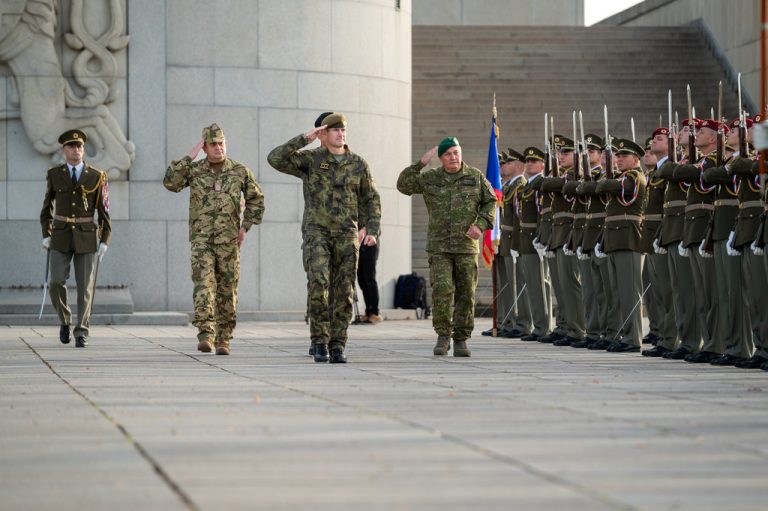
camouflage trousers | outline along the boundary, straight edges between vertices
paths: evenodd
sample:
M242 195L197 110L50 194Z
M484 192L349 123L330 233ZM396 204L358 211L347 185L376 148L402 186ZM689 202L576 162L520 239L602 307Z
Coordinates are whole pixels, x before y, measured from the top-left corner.
M315 234L307 233L305 237L303 247L303 261L307 274L307 289L309 306L310 332L312 344L327 344L345 347L347 339L347 329L352 317L353 301L359 246L356 236L333 236L325 234Z
M455 341L467 340L471 335L474 325L475 292L478 277L477 254L462 254L430 253L429 257L430 279L432 288L433 316L433 327L438 336L452 336Z
M237 289L240 273L240 255L237 243L226 244L193 243L191 249L191 261L193 286L194 316L193 325L199 329L198 340L206 339L219 345L228 345L232 337L236 322L237 298Z

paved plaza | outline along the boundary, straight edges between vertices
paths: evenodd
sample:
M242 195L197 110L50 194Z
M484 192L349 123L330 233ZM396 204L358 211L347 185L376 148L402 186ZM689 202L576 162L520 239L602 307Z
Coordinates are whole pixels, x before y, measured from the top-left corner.
M472 338L472 358L432 357L434 338L429 322L412 320L351 327L347 365L316 364L306 355L308 328L301 322L251 322L238 324L231 357L197 353L193 327L129 326L95 326L87 350L59 344L57 327L0 327L0 507L4 510L339 510L768 510L768 373L644 358L637 354L612 354L503 339ZM488 327L490 320L479 320L475 331Z

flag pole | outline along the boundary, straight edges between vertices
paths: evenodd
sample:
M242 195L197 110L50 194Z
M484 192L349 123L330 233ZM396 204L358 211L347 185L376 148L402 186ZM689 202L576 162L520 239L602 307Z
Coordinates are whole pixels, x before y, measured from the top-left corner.
M491 269L492 271L492 291L493 295L492 304L492 337L497 337L498 335L497 319L498 315L497 302L497 272L496 255L493 254ZM492 128L498 139L498 129L496 123L497 110L496 109L496 93L494 92L493 97L492 120L493 125ZM498 208L497 213L498 215Z

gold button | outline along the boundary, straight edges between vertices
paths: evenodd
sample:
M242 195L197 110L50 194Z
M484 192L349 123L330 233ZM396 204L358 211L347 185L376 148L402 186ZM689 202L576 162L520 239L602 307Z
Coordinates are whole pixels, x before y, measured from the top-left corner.
M70 204L73 206L75 206L75 203Z

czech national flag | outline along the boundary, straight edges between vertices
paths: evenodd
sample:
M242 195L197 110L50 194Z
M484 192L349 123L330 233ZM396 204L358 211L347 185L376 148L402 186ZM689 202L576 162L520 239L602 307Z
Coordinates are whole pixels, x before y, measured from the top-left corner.
M500 237L499 209L503 197L497 146L498 128L496 124L496 115L495 98L492 114L492 125L491 129L486 170L486 177L495 191L498 202L493 229L486 230L483 237L482 254L483 263L488 269L492 266L495 250L499 243Z

